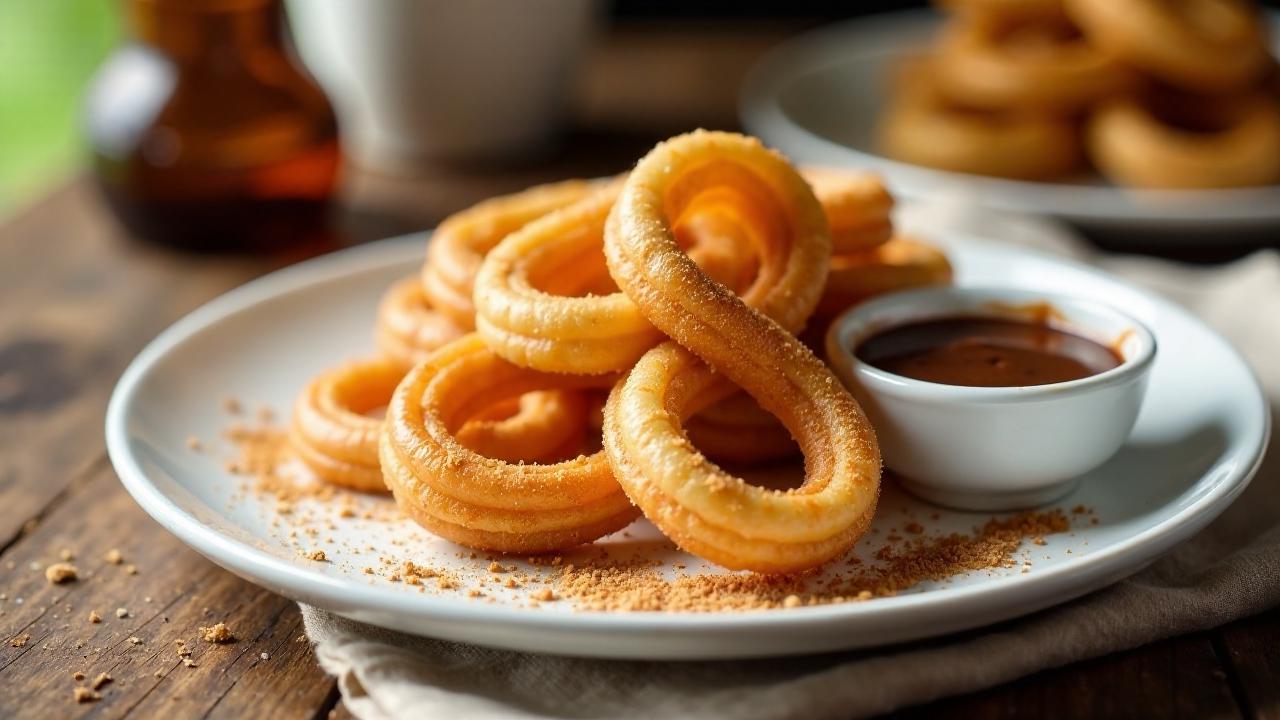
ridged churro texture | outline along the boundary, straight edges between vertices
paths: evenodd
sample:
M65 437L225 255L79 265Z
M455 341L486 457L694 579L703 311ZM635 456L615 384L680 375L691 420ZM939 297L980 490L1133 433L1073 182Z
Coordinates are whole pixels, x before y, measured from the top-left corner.
M875 510L879 490L880 458L874 434L860 408L827 368L795 335L820 300L832 250L829 224L809 184L780 155L741 135L700 131L660 143L631 173L607 221L604 249L612 277L653 325L672 339L645 353L611 394L604 413L604 443L611 467L627 494L662 531L686 549L730 568L782 573L816 566L847 551L866 529ZM733 392L734 384L750 394L792 433L806 457L805 481L799 488L782 492L754 486L721 470L691 446L682 423L697 411ZM706 275L681 251L672 228L676 220L703 202L721 202L730 197L753 209L750 218L771 261L741 298Z

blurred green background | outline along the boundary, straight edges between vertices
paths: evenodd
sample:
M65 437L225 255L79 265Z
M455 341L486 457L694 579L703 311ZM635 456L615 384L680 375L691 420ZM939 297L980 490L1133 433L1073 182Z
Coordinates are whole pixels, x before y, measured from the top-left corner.
M84 85L98 65L114 45L120 33L119 8L114 0L0 0L0 217L9 216L25 203L31 202L77 167L84 151L79 131L79 104Z

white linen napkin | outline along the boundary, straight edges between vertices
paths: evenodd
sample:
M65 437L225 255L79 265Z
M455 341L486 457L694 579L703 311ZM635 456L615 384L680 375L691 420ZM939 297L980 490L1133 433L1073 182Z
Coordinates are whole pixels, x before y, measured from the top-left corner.
M624 662L544 656L413 637L353 622L303 604L301 613L321 666L338 678L344 701L353 714L365 720L426 717L507 718L830 718L862 717L992 686L1044 669L1129 648L1174 635L1214 627L1280 604L1280 464L1272 454L1242 498L1208 528L1141 573L1086 598L1015 621L937 640L868 651L776 660L716 662ZM1243 352L1263 380L1276 417L1280 405L1280 253L1264 250L1226 266L1194 268L1148 258L1105 256L1091 251L1065 228L1048 222L975 211L973 203L958 202L907 209L899 225L926 237L942 227L1033 246L1086 260L1183 303L1220 331Z

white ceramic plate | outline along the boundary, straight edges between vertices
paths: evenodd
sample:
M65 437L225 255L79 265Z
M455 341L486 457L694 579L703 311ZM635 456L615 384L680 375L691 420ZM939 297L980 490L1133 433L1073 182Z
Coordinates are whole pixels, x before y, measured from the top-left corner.
M934 197L943 194L971 197L990 207L1026 213L1053 215L1093 229L1117 231L1158 231L1173 241L1178 234L1255 230L1280 224L1280 186L1226 190L1140 191L1103 184L1099 181L1074 184L1018 181L943 171L895 161L879 155L874 146L874 128L887 96L887 82L894 60L928 45L940 22L936 13L915 11L843 22L802 35L769 52L750 73L741 92L740 113L744 127L798 162L874 169L886 175L899 195L912 198Z
M872 646L933 636L1001 621L1071 599L1133 573L1208 523L1243 490L1262 457L1268 421L1262 392L1241 358L1222 339L1176 306L1083 266L1009 247L961 238L947 238L960 283L1019 286L1093 298L1119 305L1152 328L1160 348L1146 402L1132 437L1116 457L1088 476L1059 507L1091 506L1098 520L1018 553L1034 562L1032 571L996 570L918 586L902 594L859 603L746 613L604 613L576 610L567 600L529 607L527 590L509 591L489 585L486 598L469 598L462 592L426 592L361 571L386 556L474 573L478 561L404 520L339 519L331 503L296 508L291 518L310 513L334 520L332 528L290 537L289 524L222 468L229 448L216 440L229 419L220 406L227 394L285 412L302 384L318 370L371 350L370 329L377 298L389 283L416 270L422 256L422 237L385 241L286 268L224 295L172 326L144 350L123 375L110 403L106 429L109 454L126 488L146 511L179 538L227 569L272 590L362 621L422 635L530 651L621 658L681 659L768 656ZM920 518L930 534L969 530L989 516L941 510L912 499L887 484L874 529L858 550L867 559L908 516ZM702 562L672 549L643 521L603 542L657 558L667 572L680 562L700 571ZM320 564L300 557L299 550L323 548L331 561ZM186 447L190 435L206 441L201 453ZM368 507L390 506L390 500L370 499Z

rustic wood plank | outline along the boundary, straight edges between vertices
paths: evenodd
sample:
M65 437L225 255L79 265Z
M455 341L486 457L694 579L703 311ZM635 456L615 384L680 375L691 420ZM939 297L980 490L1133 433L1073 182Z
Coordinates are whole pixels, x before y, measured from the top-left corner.
M102 457L101 425L107 399L116 378L136 352L165 325L213 295L262 271L270 261L244 258L207 258L195 263L191 258L133 244L119 235L87 180L75 182L4 227L0 239L6 258L0 266L0 307L19 311L0 313L0 491L7 509L0 517L0 548L14 541L22 526L91 472Z
M1233 678L1240 702L1251 715L1262 720L1280 720L1280 609L1274 609L1269 612L1235 622L1221 629L1218 634L1220 651L1233 670Z
M0 566L0 612L0 688L0 717L153 717L168 714L183 717L307 718L326 713L336 700L333 683L316 664L294 603L227 573L186 548L143 514L107 467L101 465L70 500L59 505L40 526L7 551ZM45 580L44 569L64 548L72 551L80 579L56 586ZM73 698L76 670L91 679L106 671L114 680L100 689L102 700L78 705ZM212 644L198 639L199 627L226 621L237 638L232 644ZM194 667L185 666L174 644L184 640ZM124 557L122 564L110 564L103 554L117 547ZM102 616L97 624L89 620L91 610ZM117 608L127 609L127 615L117 618ZM16 648L13 639L26 640Z
M1237 718L1243 715L1233 697L1226 670L1215 653L1210 634L1202 633L1160 641L1134 650L1042 672L996 688L966 696L940 701L904 712L900 716L915 719L960 717L999 720L1018 718L1042 719L1095 717L1116 718Z

